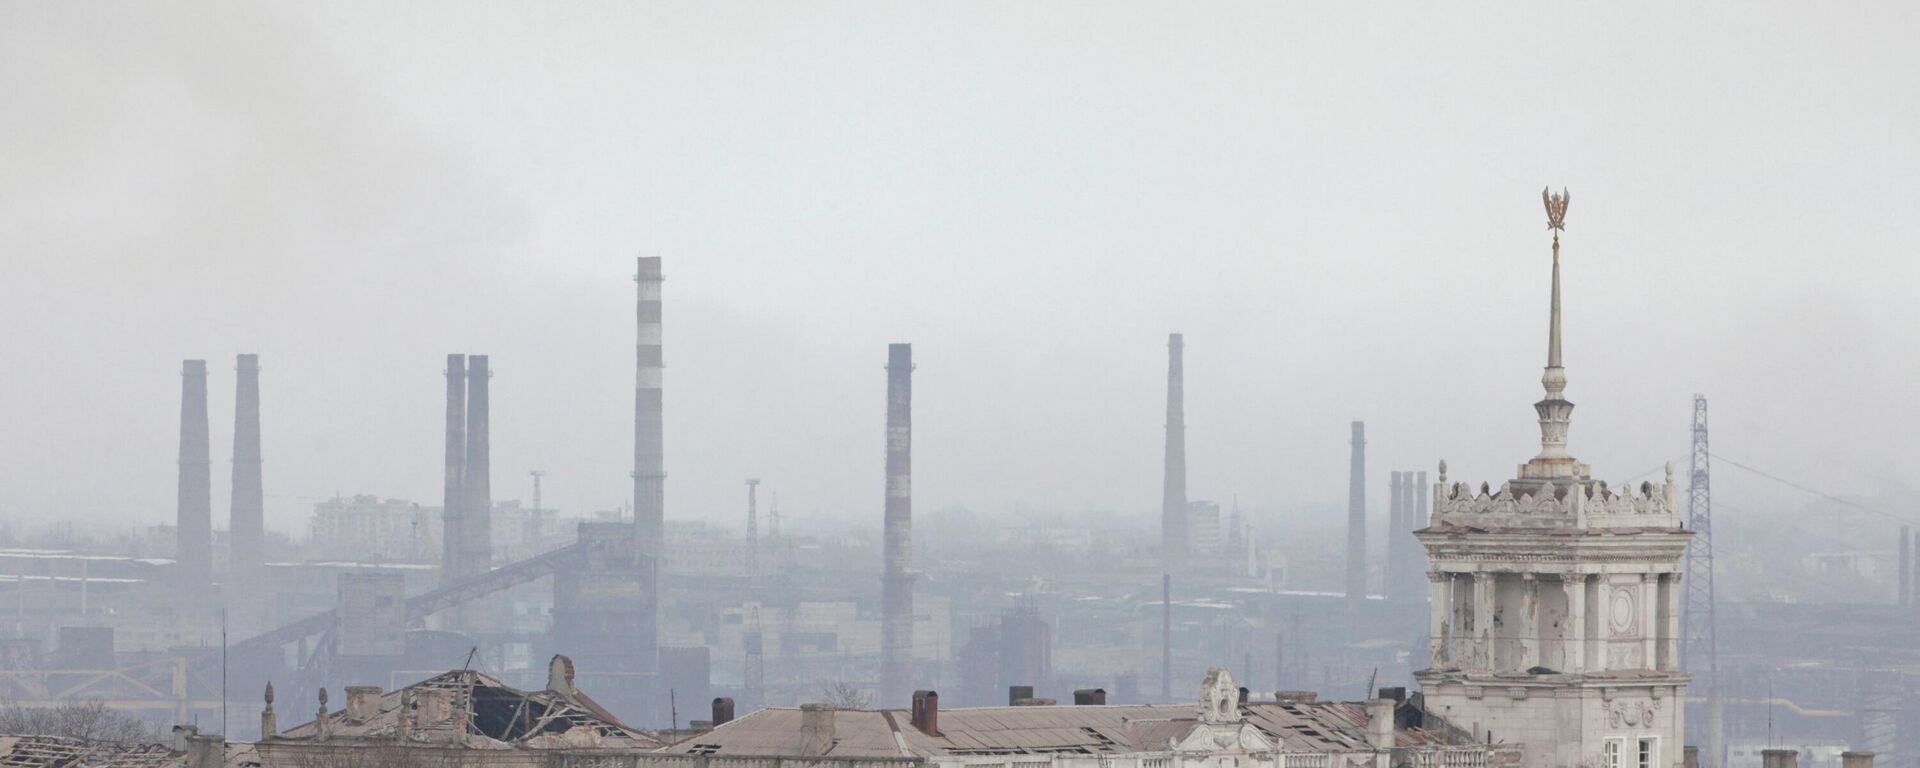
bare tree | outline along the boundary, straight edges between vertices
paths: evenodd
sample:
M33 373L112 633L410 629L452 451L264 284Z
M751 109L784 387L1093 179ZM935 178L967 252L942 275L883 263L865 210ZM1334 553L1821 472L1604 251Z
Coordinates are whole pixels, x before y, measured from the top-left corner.
M70 701L51 708L28 708L12 702L0 707L0 734L59 736L99 743L124 744L158 743L161 739L156 728L150 723L133 716L109 709L102 701Z
M843 680L834 680L822 682L820 692L824 702L841 709L867 709L873 702L873 692Z

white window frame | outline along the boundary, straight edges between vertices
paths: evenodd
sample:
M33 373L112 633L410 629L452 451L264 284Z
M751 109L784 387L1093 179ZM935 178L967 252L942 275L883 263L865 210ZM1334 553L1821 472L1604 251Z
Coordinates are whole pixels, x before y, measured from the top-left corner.
M1636 757L1638 768L1661 768L1660 736L1640 736L1636 743L1637 748Z
M1604 740L1602 747L1601 764L1600 768L1627 768L1624 764L1624 751L1627 740L1623 737L1611 737Z

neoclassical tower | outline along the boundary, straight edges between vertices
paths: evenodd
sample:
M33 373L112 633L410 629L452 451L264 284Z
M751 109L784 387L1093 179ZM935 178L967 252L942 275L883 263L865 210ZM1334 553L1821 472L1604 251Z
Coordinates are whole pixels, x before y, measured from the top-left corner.
M1681 765L1685 689L1689 678L1678 666L1681 558L1691 533L1682 528L1671 464L1663 483L1613 486L1598 480L1566 450L1572 403L1563 398L1568 379L1562 366L1559 243L1567 197L1544 195L1554 236L1548 361L1542 381L1546 397L1535 405L1542 435L1540 453L1518 468L1518 477L1495 488L1451 482L1441 462L1428 526L1415 533L1430 557L1431 667L1416 673L1428 710L1481 737L1524 745L1526 768L1672 768Z

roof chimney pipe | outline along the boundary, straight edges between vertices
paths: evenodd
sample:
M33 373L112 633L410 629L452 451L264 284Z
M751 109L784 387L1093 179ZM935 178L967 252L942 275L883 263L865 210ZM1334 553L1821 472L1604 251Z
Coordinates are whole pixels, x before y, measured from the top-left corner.
M939 736L938 718L939 712L937 691L919 690L914 693L912 704L912 725L921 732L929 736Z

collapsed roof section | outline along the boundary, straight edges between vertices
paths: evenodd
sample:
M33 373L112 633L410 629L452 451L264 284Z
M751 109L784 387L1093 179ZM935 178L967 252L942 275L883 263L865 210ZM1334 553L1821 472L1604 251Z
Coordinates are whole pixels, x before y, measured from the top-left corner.
M314 720L272 736L272 742L316 742L391 741L485 749L655 749L663 743L650 734L625 724L572 685L572 664L564 657L555 657L548 690L528 692L515 689L490 676L473 670L450 671L398 690L384 693L377 688L349 687L347 707L337 711L326 711L325 691L321 691L321 714Z

